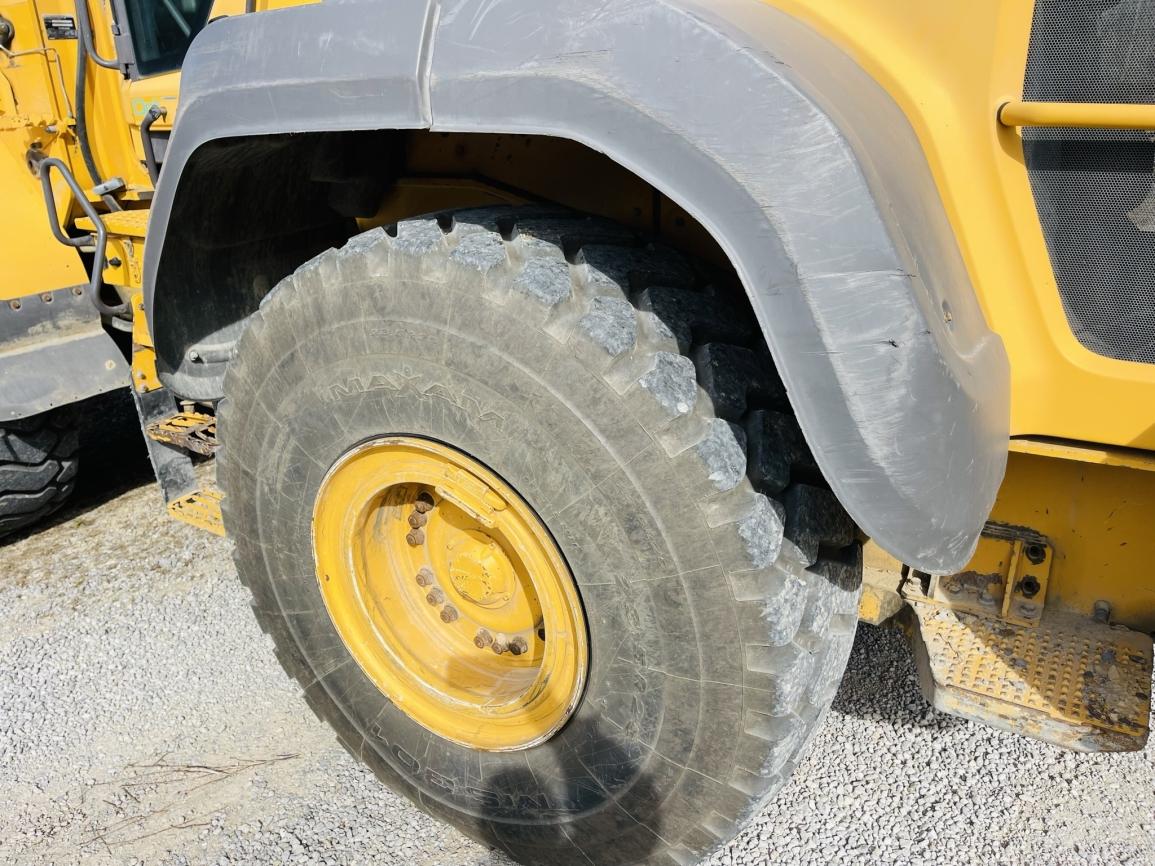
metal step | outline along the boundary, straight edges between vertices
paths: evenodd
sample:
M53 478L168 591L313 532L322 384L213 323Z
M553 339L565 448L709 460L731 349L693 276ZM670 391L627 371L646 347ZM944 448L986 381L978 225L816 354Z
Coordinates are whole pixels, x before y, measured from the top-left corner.
M202 487L189 452L210 456L216 449L215 420L212 416L186 411L177 411L177 405L171 394L158 384L155 388L143 390L133 388L133 394L142 427L145 432L145 444L170 516L217 535L225 535L220 507L222 493Z
M221 512L222 492L210 489L203 489L168 503L167 510L172 517L217 535L224 536L225 532Z
M146 428L147 435L154 440L205 456L212 456L218 446L216 435L216 418L210 415L188 411L180 412L148 424Z
M911 602L920 626L915 641L921 684L928 700L939 710L1078 751L1129 751L1142 749L1147 741L1151 704L1152 670L1152 640L1148 635L1074 616L1046 614L1037 625L1027 626L952 610L934 604Z

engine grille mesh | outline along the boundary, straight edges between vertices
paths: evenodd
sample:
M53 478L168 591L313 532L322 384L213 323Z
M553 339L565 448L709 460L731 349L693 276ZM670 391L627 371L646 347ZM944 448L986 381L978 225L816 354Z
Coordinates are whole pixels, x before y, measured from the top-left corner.
M1025 157L1035 199L1067 317L1076 338L1091 351L1117 359L1155 364L1155 139L1147 132L1028 128L1023 130ZM1023 98L1035 101L1155 103L1155 0L1036 0Z

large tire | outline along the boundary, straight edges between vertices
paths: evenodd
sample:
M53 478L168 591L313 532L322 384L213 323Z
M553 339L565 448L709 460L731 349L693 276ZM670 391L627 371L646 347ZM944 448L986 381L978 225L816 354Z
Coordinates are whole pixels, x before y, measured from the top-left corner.
M570 215L495 209L404 221L389 231L375 229L315 258L277 286L252 318L228 372L220 413L219 477L225 490L224 515L240 576L251 589L257 617L316 713L334 727L344 747L423 808L527 864L690 863L731 838L785 781L815 731L838 686L855 632L862 557L852 522L820 480L744 301L670 251L644 244L616 225ZM349 655L327 615L314 572L310 542L312 505L326 471L348 447L389 432L439 439L472 455L510 482L546 522L574 574L588 621L591 666L583 698L567 726L542 745L516 752L480 753L441 739L412 722L376 689Z
M63 504L73 491L78 461L79 436L76 412L70 406L28 418L6 422L0 429L0 537L31 525L53 513Z

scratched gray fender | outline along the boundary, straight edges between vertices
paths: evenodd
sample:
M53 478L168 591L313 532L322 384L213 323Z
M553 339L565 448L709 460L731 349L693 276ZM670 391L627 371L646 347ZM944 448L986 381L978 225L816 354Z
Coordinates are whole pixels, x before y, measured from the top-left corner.
M146 305L157 336L180 310L165 308L165 233L182 171L199 146L219 138L296 131L395 129L548 134L579 141L607 154L651 183L698 218L729 254L750 298L808 441L836 494L864 531L904 562L929 571L958 570L972 552L1005 470L1009 421L1008 365L1002 343L984 321L925 159L910 125L888 95L854 62L803 25L755 0L600 0L457 0L331 2L221 20L199 35L186 61L180 110L153 207L145 266Z

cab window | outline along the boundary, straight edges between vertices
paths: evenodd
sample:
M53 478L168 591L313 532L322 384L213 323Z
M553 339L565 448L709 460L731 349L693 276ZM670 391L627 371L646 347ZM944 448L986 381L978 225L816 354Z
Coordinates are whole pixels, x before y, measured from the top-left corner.
M124 0L136 63L139 74L145 76L171 71L179 68L194 37L207 23L213 0Z

